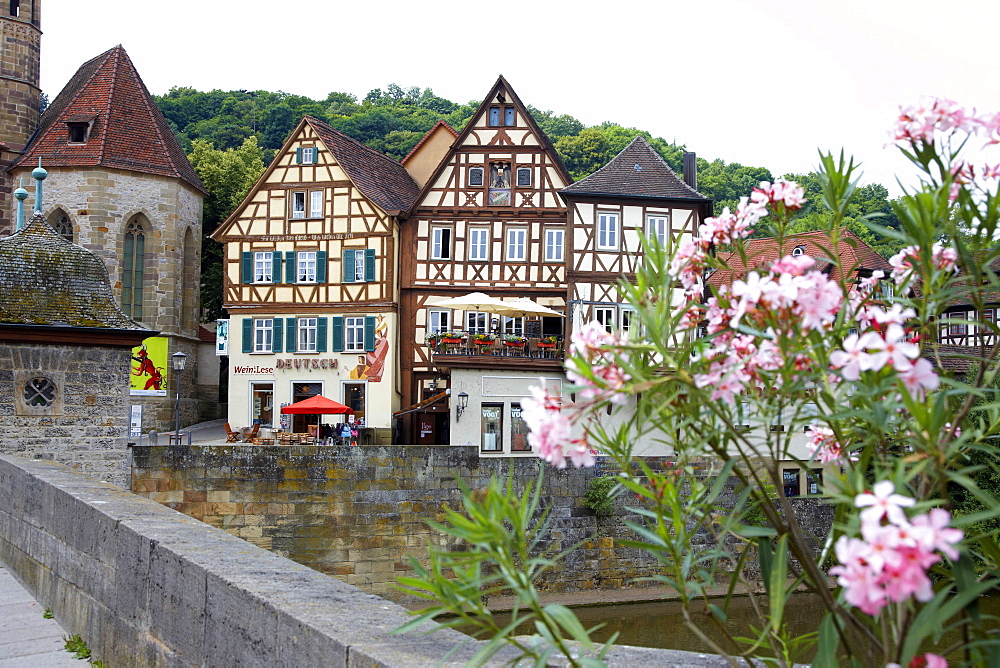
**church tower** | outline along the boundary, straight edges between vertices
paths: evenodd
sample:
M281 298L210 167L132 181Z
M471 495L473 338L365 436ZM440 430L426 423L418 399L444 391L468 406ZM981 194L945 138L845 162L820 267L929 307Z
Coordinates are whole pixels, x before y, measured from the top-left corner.
M0 131L0 170L5 170L22 152L37 127L40 113L40 0L0 0L0 29L2 33L0 44ZM4 174L4 178L0 179L0 234L8 234L14 230L11 219L12 204L11 193L14 186L8 174Z

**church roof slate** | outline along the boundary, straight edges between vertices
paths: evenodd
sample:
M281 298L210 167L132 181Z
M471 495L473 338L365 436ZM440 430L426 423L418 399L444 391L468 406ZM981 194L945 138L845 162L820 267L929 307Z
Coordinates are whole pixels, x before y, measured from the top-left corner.
M83 64L42 115L38 128L21 157L12 166L35 165L40 157L46 167L73 167L100 166L178 178L202 192L206 190L177 141L164 116L156 105L123 47L118 45ZM87 140L80 143L69 143L68 123L91 123Z
M118 306L113 295L107 270L103 262L87 249L69 242L57 233L40 214L36 214L21 230L8 237L0 238L0 324L37 325L142 330L146 328L127 317Z

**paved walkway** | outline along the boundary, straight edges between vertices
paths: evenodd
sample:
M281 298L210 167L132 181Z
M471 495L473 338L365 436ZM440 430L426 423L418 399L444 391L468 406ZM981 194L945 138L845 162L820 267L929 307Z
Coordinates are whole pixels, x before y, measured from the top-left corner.
M44 668L69 666L80 668L88 664L76 659L64 649L64 636L69 634L53 619L44 619L43 614L44 610L20 584L4 566L0 563L0 668Z

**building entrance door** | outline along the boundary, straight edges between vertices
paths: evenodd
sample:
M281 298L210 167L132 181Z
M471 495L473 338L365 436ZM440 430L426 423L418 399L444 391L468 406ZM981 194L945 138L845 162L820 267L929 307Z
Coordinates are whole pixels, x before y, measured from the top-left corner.
M273 416L273 394L274 392L273 383L251 383L251 424L259 424L263 427L268 427L272 426Z
M322 382L294 382L292 385L292 403L304 400L323 393L323 386ZM307 433L309 426L320 424L323 416L311 415L292 415L291 430L297 433Z

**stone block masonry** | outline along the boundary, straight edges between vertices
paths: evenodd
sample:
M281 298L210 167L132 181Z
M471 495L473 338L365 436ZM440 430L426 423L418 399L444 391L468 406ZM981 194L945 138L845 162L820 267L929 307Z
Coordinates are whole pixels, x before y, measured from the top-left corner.
M0 560L46 609L70 632L80 634L98 658L110 666L343 666L392 667L466 664L483 645L471 641L442 664L442 658L466 637L449 628L430 635L389 635L409 617L400 606L266 551L153 502L75 472L57 463L0 456ZM607 657L611 666L728 666L720 657L667 650L618 647ZM514 657L505 649L487 665L507 665Z
M538 585L548 591L580 591L653 585L642 579L661 572L656 560L646 552L622 543L636 536L622 524L625 518L640 519L624 510L629 501L620 497L615 515L599 518L582 503L590 481L597 475L613 475L615 471L598 468L554 470L536 458L480 458L475 446L297 447L235 445L180 448L165 446L133 448L133 491L281 555L371 592L396 600L406 600L394 587L397 575L410 574L409 557L425 560L430 546L447 547L444 537L427 526L427 520L442 520L444 507L459 508L460 496L456 475L474 489L486 487L492 475L503 481L512 472L517 489L537 477L539 467L546 467L543 496L551 520L545 542L562 551L576 546ZM645 458L653 469L668 466L667 458Z

